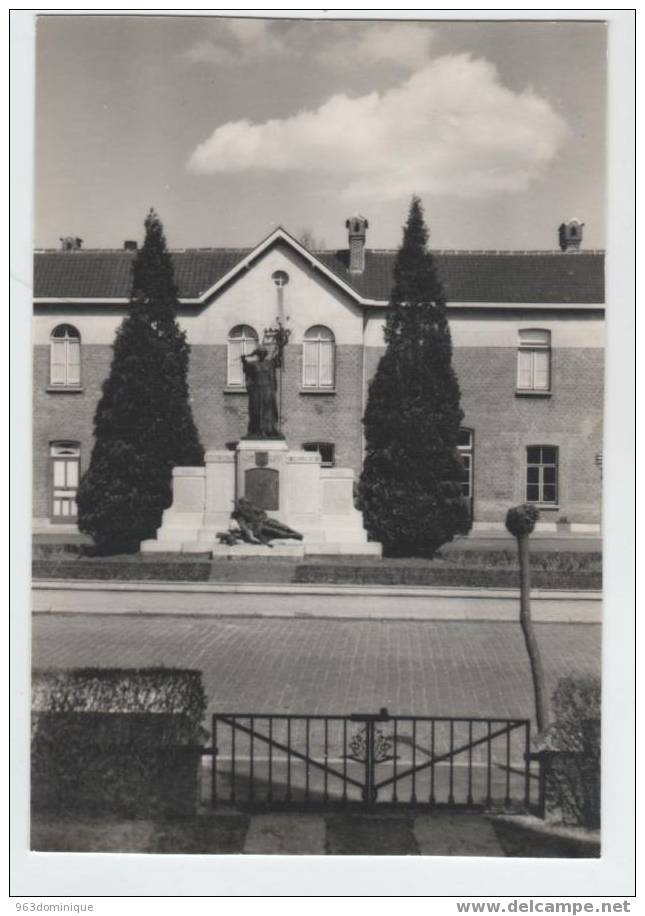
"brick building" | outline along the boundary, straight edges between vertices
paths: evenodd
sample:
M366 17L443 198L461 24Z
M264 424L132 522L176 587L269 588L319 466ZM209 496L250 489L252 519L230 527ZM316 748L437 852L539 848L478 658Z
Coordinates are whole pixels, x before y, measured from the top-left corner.
M445 288L464 417L460 448L464 461L463 493L471 500L475 530L502 527L507 506L528 500L541 507L541 525L547 529L566 519L572 531L599 531L600 515L603 390L604 252L581 250L582 224L574 220L560 226L560 251L440 251L434 253ZM280 315L291 330L282 383L282 425L289 447L319 449L324 463L361 470L363 443L361 422L369 383L383 349L383 332L396 252L366 248L367 220L354 216L348 222L348 247L344 250L310 252L280 227L253 249L191 249L172 252L181 306L179 318L191 345L190 384L193 411L205 447L220 448L236 442L246 431L246 399L239 356L253 348ZM34 273L34 345L33 516L36 529L75 524L75 487L91 455L93 415L111 360L111 343L127 308L135 243L126 241L123 250L83 250L79 239L66 239L60 251L36 251Z

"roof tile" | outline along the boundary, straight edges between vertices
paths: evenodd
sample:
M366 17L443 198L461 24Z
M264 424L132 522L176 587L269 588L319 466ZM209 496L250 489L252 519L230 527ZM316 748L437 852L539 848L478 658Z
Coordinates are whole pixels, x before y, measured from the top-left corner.
M555 252L434 252L438 271L443 282L448 302L571 303L603 304L604 300L604 252L561 253ZM97 299L128 298L130 293L131 268L136 252L87 250L71 252L55 251L35 252L34 293L36 298L77 299ZM253 249L196 249L172 253L180 298L198 298L249 253ZM348 271L348 251L313 252L321 262L365 298L387 301L392 287L395 251L366 250L365 271L360 275Z

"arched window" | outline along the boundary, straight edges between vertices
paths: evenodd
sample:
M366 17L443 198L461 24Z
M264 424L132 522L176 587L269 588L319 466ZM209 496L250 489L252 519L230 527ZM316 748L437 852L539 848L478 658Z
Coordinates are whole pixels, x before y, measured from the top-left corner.
M334 387L335 371L335 339L332 331L324 326L318 325L310 328L305 332L303 344L303 387L313 389L330 389Z
M255 330L247 325L238 325L231 330L228 339L227 368L227 387L243 387L245 383L241 359L241 355L249 355L258 345L258 336Z
M80 375L80 335L77 329L67 324L57 326L52 332L50 339L50 385L57 387L79 387L81 382Z
M551 387L550 371L551 355L551 334L549 330L532 328L520 330L519 337L517 382L517 392L549 392Z

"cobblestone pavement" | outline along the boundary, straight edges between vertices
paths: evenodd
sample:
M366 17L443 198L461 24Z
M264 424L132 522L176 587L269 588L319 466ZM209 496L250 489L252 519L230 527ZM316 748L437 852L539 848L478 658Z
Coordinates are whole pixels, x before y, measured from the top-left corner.
M259 618L255 619L74 615L35 615L33 619L33 663L35 667L104 666L134 667L154 665L190 667L202 670L210 710L247 712L338 713L377 710L384 705L394 714L528 717L532 708L530 672L519 623ZM600 625L587 624L540 624L536 626L550 693L559 676L578 672L597 672L600 668Z
M577 841L558 832L530 829L511 818L501 819L466 813L360 813L310 814L294 811L287 814L272 812L257 814L228 813L176 820L122 820L96 817L66 818L38 815L32 819L31 846L33 850L59 852L89 852L286 855L392 855L592 858L599 856L598 842L592 838ZM522 818L525 824L536 819Z

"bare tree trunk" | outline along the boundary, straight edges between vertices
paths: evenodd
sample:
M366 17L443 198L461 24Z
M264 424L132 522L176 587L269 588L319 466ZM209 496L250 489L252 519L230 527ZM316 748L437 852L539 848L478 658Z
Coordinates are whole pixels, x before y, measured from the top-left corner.
M520 569L520 621L530 662L534 690L536 717L539 732L543 732L547 724L544 676L540 651L533 627L530 608L530 579L529 538L528 534L522 534L517 537Z

